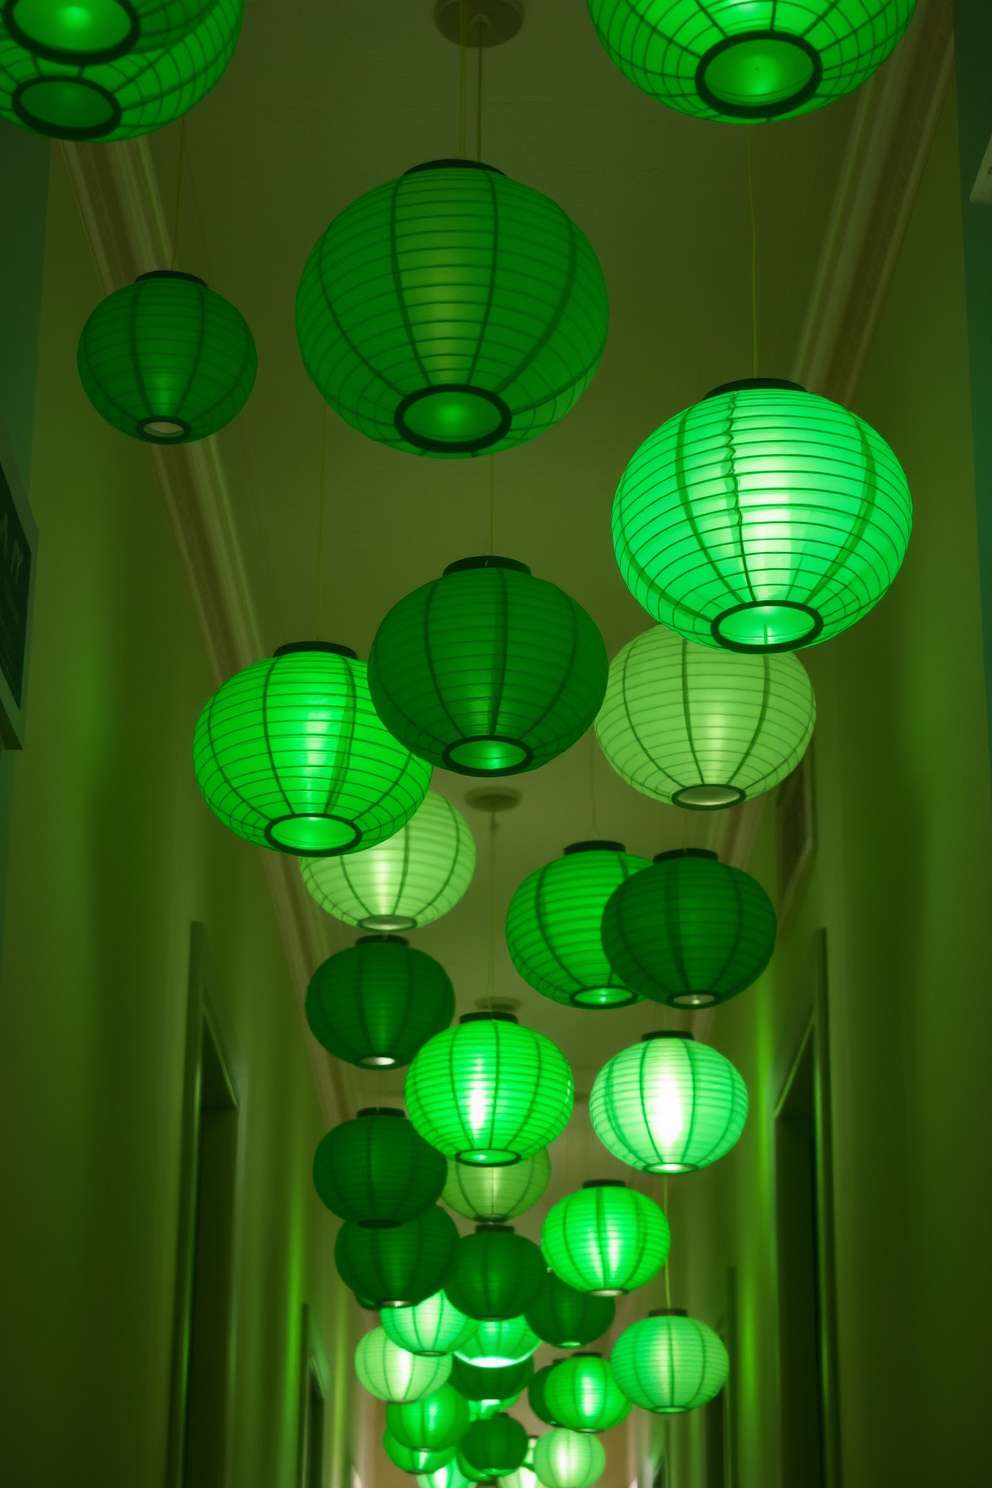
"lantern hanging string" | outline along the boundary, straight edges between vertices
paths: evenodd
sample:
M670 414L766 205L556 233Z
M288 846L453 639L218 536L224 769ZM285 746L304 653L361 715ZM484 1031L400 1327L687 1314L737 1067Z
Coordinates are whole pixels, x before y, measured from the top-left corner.
M183 178L185 160L186 122L186 114L183 114L180 124L176 192L171 259L170 266L172 270L178 269L180 218Z
M757 253L756 219L753 184L752 142L751 125L745 125L745 144L750 233L750 277L751 299L753 376L758 377L759 358L756 273Z
M476 160L482 162L482 119L483 97L483 67L482 18L480 18L477 34L477 111L477 143Z
M460 58L459 107L459 159L465 159L467 151L467 10L468 0L459 0L459 36Z
M666 1307L671 1309L671 1293L670 1276L671 1254L669 1250L664 1269L666 1296ZM663 1194L663 1208L666 1218L670 1224L669 1209L669 1181L667 1175L664 1179Z
M487 554L492 555L494 551L494 525L495 503L495 468L494 461L495 457L491 455L489 459L489 524Z
M322 399L318 502L317 541L316 548L316 639L322 639L323 621L323 555L324 531L328 405Z
M591 831L593 839L597 839L601 836L598 828L597 813L596 782L595 771L597 746L594 728L590 729L588 735L590 743L589 772Z
M489 859L488 947L487 993L490 1012L492 1011L495 995L495 878L496 856L496 834L498 827L496 816L496 809L491 809L490 814Z

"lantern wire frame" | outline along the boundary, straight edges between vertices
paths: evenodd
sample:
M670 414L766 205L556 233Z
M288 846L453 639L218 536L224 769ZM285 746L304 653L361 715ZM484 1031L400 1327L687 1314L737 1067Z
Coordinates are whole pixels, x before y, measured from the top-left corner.
M659 1272L667 1259L671 1237L666 1216L653 1200L617 1180L589 1180L577 1192L567 1195L550 1209L542 1227L541 1248L553 1272L570 1285L595 1296L620 1296L646 1283Z

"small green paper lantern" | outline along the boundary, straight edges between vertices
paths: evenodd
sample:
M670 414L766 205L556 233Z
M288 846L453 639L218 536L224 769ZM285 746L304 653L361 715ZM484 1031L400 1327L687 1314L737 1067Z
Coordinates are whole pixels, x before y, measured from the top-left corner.
M461 1460L484 1479L504 1476L515 1471L524 1463L529 1447L527 1433L522 1424L504 1412L490 1418L473 1423L460 1443Z
M545 1399L549 1411L561 1427L580 1432L601 1432L609 1429L626 1419L633 1406L616 1383L610 1362L593 1353L578 1353L558 1364L549 1376L545 1386Z
M540 1249L531 1241L515 1233L511 1226L486 1224L477 1226L475 1234L460 1239L445 1284L446 1294L462 1312L481 1321L501 1321L519 1318L538 1296L544 1284L546 1268Z
M253 664L226 681L204 706L193 739L193 760L197 781L209 807L234 833L257 845L291 854L336 855L381 842L400 829L419 807L429 784L431 769L394 739L378 719L369 696L364 666L348 648L325 642L301 642L280 647L271 659Z
M634 1323L621 1334L613 1348L612 1361L616 1381L627 1397L643 1408L659 1414L677 1414L696 1408L715 1398L727 1379L729 1362L725 1347L716 1333L706 1325L688 1317L682 1309L661 1309Z
M441 1195L447 1170L444 1157L423 1140L398 1108L367 1108L360 1109L356 1120L343 1123L328 1132L318 1145L313 1166L314 1185L323 1203L340 1218L371 1228L393 1227L409 1221L433 1206Z
M422 1046L449 1025L455 1009L454 989L442 965L398 936L368 936L324 961L311 978L306 999L306 1015L313 1035L332 1055L365 1069L407 1066Z
M609 665L602 636L586 610L555 585L534 577L527 566L512 559L487 556L464 559L449 565L441 577L404 596L385 616L375 637L369 659L369 684L375 708L388 729L419 757L441 767L469 776L504 776L536 769L570 748L592 724L605 693Z
M198 26L213 7L217 0L5 0L2 11L3 28L14 42L35 55L57 62L85 65L115 60L132 52L148 52L173 45Z
M533 988L556 1002L591 1010L606 1010L630 1005L641 1000L612 970L602 947L601 924L606 903L616 888L634 873L649 866L648 860L627 853L621 843L599 840L570 844L561 857L527 877L514 894L506 915L506 942L518 974Z
M456 1454L446 1465L429 1474L419 1474L417 1480L419 1488L471 1488L475 1480L466 1475L462 1470L458 1462Z
M456 1212L478 1223L491 1222L504 1223L523 1214L541 1198L549 1182L551 1167L548 1151L543 1150L511 1166L481 1167L467 1165L452 1159L448 1159L448 1176L442 1196L443 1201Z
M411 1352L428 1356L437 1356L451 1353L471 1338L479 1325L476 1319L466 1317L441 1290L414 1306L385 1309L382 1314L382 1325L392 1341Z
M388 1457L400 1470L412 1474L430 1473L439 1470L454 1460L456 1453L456 1445L436 1450L412 1448L401 1442L387 1429L383 1435L383 1446Z
M727 384L664 424L642 444L624 471L613 506L613 541L622 576L635 598L654 618L690 640L741 652L790 651L832 638L861 619L885 593L901 565L911 532L912 504L906 478L891 448L865 421L839 405L792 385L767 378Z
M446 1278L458 1245L458 1233L452 1219L436 1205L407 1223L388 1229L371 1229L348 1223L341 1225L335 1244L335 1262L340 1276L347 1286L379 1308L403 1307L419 1303L440 1289Z
M523 1315L514 1318L494 1321L480 1321L473 1335L457 1347L456 1352L459 1357L480 1367L501 1367L517 1363L531 1356L540 1345L541 1341Z
M538 1419L547 1424L553 1426L559 1424L552 1418L546 1397L546 1387L551 1371L560 1364L563 1360L556 1360L551 1364L545 1365L535 1373L528 1387L528 1402L532 1411Z
M561 1428L557 1428L539 1437L534 1452L534 1468L538 1481L546 1488L590 1488L601 1476L605 1466L605 1449L597 1437Z
M596 721L597 738L610 765L629 786L654 799L689 809L710 810L738 804L770 791L798 765L809 743L815 722L815 701L809 677L797 657L790 654L757 655L718 650L689 641L659 625L635 638L613 659L604 705Z
M776 4L774 0L720 0L715 6L699 0L587 0L598 36L612 61L630 81L663 104L684 114L731 123L760 123L804 113L827 105L857 88L878 69L898 44L913 14L916 0L815 0L802 6Z
M408 1448L437 1451L455 1447L470 1425L467 1400L447 1382L436 1392L413 1401L386 1405L386 1430L399 1442Z
M615 1305L611 1298L594 1296L570 1286L553 1272L549 1272L544 1286L537 1299L527 1311L527 1321L541 1340L558 1348L576 1349L599 1338L611 1329L615 1315Z
M450 1354L433 1359L415 1355L399 1347L388 1338L380 1325L364 1335L356 1346L355 1367L360 1383L372 1395L386 1402L402 1402L415 1400L438 1391L446 1382L453 1368Z
M372 848L351 853L345 858L302 858L300 863L304 885L323 910L348 924L375 931L389 932L422 927L432 923L457 905L472 879L475 865L475 842L464 816L444 797L430 789L416 812L394 836Z
M406 1078L406 1102L410 1118L425 1140L448 1156L468 1165L511 1165L535 1154L557 1137L569 1120L574 1097L571 1070L558 1048L543 1034L521 1027L511 1013L475 1013L462 1016L457 1025L431 1038L418 1053ZM511 1309L507 1317L524 1310L525 1304Z
M496 1399L507 1399L520 1393L530 1382L534 1376L533 1358L529 1356L517 1364L505 1366L480 1367L454 1356L451 1372L451 1384L470 1400L485 1401Z
M608 322L608 303L601 267L585 236L554 202L489 166L466 160L439 160L415 168L358 198L332 221L306 263L296 299L296 327L304 364L322 396L348 423L373 439L414 454L457 458L512 448L542 433L566 414L591 380L603 352Z
M642 1041L613 1057L597 1075L590 1096L590 1118L597 1137L614 1156L640 1170L664 1174L690 1173L713 1163L728 1152L741 1135L747 1115L748 1097L745 1083L732 1063L710 1045L696 1042L691 1033L667 1030L643 1036Z
M600 1296L619 1296L639 1287L656 1275L666 1261L671 1240L666 1216L655 1202L617 1180L590 1180L580 1191L566 1196L551 1209L542 1226L541 1246L547 1261L557 1275L577 1289Z
M679 1008L704 1007L724 1002L748 989L767 967L775 948L778 919L767 895L757 880L742 870L719 862L714 851L689 848L658 854L651 867L619 887L605 907L602 926L603 946L613 968L631 985L651 999Z

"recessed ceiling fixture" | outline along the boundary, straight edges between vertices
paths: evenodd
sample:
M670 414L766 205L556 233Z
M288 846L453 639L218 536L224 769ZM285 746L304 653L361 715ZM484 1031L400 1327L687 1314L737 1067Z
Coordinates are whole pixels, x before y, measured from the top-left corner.
M396 1402L415 1400L438 1390L447 1380L452 1370L452 1356L432 1358L415 1355L393 1343L380 1325L363 1336L356 1347L355 1366L359 1381L368 1392L383 1401Z
M657 1414L678 1414L695 1408L713 1399L724 1385L729 1371L728 1354L718 1335L704 1323L688 1317L683 1309L658 1309L629 1327L619 1336L612 1353L613 1372L618 1385L634 1403Z
M313 1036L331 1053L349 1063L368 1069L406 1066L427 1041L449 1025L455 1009L454 989L446 972L437 960L397 936L369 936L322 962L311 979L306 996L306 1015Z
M666 1261L670 1244L669 1223L656 1202L617 1180L590 1180L577 1192L567 1195L550 1210L541 1229L541 1248L552 1270L574 1288L598 1296L615 1297L636 1289L656 1275Z
M438 1206L433 1206L416 1218L394 1228L372 1229L346 1222L340 1228L335 1244L335 1263L340 1277L350 1289L377 1308L404 1307L421 1302L439 1290L444 1283L458 1244L458 1232L449 1215Z
M313 1167L314 1186L323 1203L340 1218L368 1228L388 1228L403 1224L429 1209L440 1198L446 1175L445 1158L422 1139L400 1109L389 1107L370 1107L359 1111L356 1120L343 1122L328 1132L317 1146Z
M534 1469L539 1483L546 1488L591 1488L601 1476L606 1464L605 1449L597 1437L558 1427L538 1438L534 1451Z
M610 1362L597 1353L580 1352L556 1366L549 1377L545 1389L545 1398L550 1412L561 1426L577 1432L598 1432L610 1429L624 1420L630 1413L633 1405L616 1384Z
M31 53L52 61L83 65L111 61L134 52L145 53L174 45L202 22L218 0L5 0L2 10L3 26L12 40Z

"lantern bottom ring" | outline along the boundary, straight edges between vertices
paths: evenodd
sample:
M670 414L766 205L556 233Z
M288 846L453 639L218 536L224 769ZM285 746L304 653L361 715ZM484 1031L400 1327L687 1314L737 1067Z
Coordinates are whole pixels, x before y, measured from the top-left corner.
M725 37L706 52L697 65L694 83L699 96L710 108L743 121L771 119L793 111L814 96L822 80L823 66L819 52L802 36L772 28L738 32Z
M480 452L499 442L509 432L513 414L502 398L486 389L463 383L449 383L423 387L405 396L395 409L394 424L401 437L425 452L444 454L471 454Z
M408 916L384 914L368 916L358 922L359 928L385 933L389 933L416 928L417 924L416 920Z
M666 999L672 1006L689 1008L699 1008L712 1006L720 1001L719 995L710 991L702 992L691 991L686 993L677 994Z
M659 1162L648 1166L644 1170L654 1174L675 1175L696 1171L696 1165L676 1162Z
M265 828L266 841L276 850L292 854L319 857L340 855L355 847L360 842L362 834L354 822L325 813L291 813L270 821Z
M138 437L148 442L164 444L175 444L189 437L190 429L188 422L174 415L154 414L138 421L136 427Z
M77 141L101 138L116 128L122 116L121 106L112 93L93 80L63 75L28 79L18 85L12 96L12 106L19 119L31 129L46 136Z
M746 792L738 788L727 785L703 783L695 786L684 787L672 794L672 803L685 809L696 810L712 810L725 808L740 804L746 799Z
M619 1287L614 1288L594 1289L587 1294L594 1297L601 1297L612 1298L622 1296L627 1294L627 1289Z
M455 1154L455 1161L462 1165L480 1167L501 1167L515 1165L521 1161L521 1155L505 1149L465 1149Z
M581 989L570 994L571 1005L587 1010L611 1010L632 1005L639 1000L638 994L627 988L619 987L592 987Z
M821 634L824 624L822 615L810 606L795 600L751 600L725 609L712 620L710 630L717 644L725 649L744 653L765 654L790 651L810 643Z
M509 737L496 735L482 735L463 738L446 747L443 753L443 759L446 767L463 774L481 776L496 776L517 773L527 768L533 759L533 750L521 741Z
M385 1068L394 1066L396 1062L395 1058L391 1056L381 1055L368 1055L359 1060L359 1066L367 1068Z

